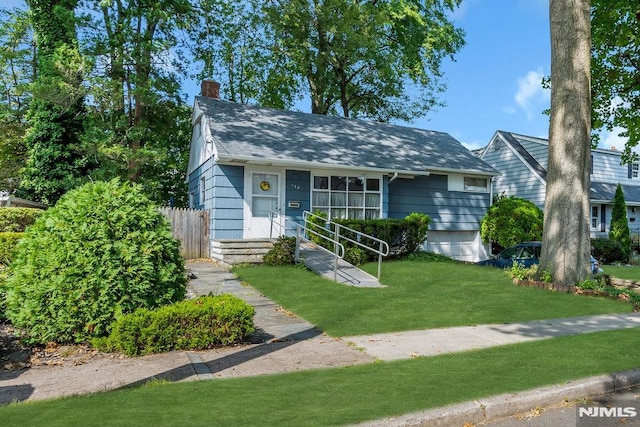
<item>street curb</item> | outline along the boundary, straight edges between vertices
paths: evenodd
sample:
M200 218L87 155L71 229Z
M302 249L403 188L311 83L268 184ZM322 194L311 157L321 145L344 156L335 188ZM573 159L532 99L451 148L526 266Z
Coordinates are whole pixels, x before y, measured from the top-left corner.
M371 421L357 424L357 426L378 427L421 426L445 427L479 423L496 420L563 402L586 398L591 398L638 386L640 385L640 367L632 370L607 374L569 382L565 384L548 386L522 392L505 394L447 406L439 408Z

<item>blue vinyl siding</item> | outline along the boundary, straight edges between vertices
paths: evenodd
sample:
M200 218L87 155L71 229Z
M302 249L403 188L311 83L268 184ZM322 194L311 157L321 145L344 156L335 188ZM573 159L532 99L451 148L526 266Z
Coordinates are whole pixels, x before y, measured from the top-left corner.
M244 195L244 167L240 166L219 165L215 165L212 169L209 188L211 189L212 197L207 199L206 208L210 210L211 230L210 235L212 239L239 239L243 238Z
M486 212L490 204L490 194L469 192L453 191L448 191L448 177L444 175L430 175L428 176L419 176L414 179L398 179L388 184L389 188L388 217L393 218L402 218L413 212L425 213L431 217L430 231L477 231L479 227L479 222Z
M311 210L311 202L310 198L311 194L311 174L309 171L287 170L286 175L285 206L285 216L290 220L300 223L302 220L302 213L306 210ZM289 202L300 202L300 208L289 208Z
M188 188L193 202L192 208L197 209L204 209L207 205L207 199L213 196L210 190L210 180L212 175L213 159L209 159L193 171L189 176ZM201 178L205 177L205 200L202 200L201 195L201 187L202 183Z
M507 147L502 147L499 151L491 148L484 155L483 160L491 165L503 174L495 178L493 187L494 193L498 195L503 193L507 196L514 196L529 200L541 208L543 208L546 188L545 184L530 170L516 154L513 150Z

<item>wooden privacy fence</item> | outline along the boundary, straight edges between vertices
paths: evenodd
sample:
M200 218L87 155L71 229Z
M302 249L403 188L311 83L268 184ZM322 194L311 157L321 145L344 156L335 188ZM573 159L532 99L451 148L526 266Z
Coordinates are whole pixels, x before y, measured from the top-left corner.
M186 259L209 258L209 212L205 210L201 210L178 208L159 208L160 213L169 219L172 228L173 236L181 242L181 256Z

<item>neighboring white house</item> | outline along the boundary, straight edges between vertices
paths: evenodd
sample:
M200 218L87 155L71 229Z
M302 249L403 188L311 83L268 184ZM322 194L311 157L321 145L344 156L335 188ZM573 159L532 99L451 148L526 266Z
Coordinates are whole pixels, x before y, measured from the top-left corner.
M487 146L477 152L479 157L501 172L500 176L494 178L494 193L512 195L532 201L540 208L544 207L548 158L548 140L504 131L496 131ZM614 196L618 183L622 186L626 204L629 226L632 231L640 229L640 163L621 164L622 152L615 149L604 149L598 148L591 151L591 184L590 199L591 207L590 228L592 237L607 237L609 229Z
M273 212L289 221L300 221L303 211L323 211L331 218L403 218L411 212L425 213L431 217L426 249L462 260L475 261L487 257L487 251L479 236L479 222L491 204L491 180L498 172L474 155L448 134L375 122L264 108L220 100L218 83L205 81L202 87L203 96L196 97L192 117L193 130L187 174L190 196L190 207L209 210L211 247L218 247L223 240L269 238L273 230L269 220Z

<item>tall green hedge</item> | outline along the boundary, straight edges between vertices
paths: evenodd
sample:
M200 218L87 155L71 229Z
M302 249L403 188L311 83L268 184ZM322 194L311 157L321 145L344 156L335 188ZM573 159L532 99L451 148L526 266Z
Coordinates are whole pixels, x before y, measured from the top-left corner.
M0 232L24 232L27 227L33 224L44 211L40 209L13 207L0 207Z
M44 212L36 222L25 232L12 263L12 272L6 283L7 291L7 317L25 332L27 340L33 343L63 342L84 342L91 338L107 335L111 324L117 317L141 307L152 308L183 300L186 288L186 276L179 250L179 242L173 238L169 223L143 193L140 187L115 181L90 183L66 193L54 207Z
M336 219L332 221L343 226L374 237L388 243L391 256L401 256L417 251L426 240L430 219L428 215L417 213L411 213L403 219L369 219L365 220L347 219ZM345 246L345 260L357 264L370 260L378 259L376 254L344 239L339 240ZM326 214L317 211L311 219L312 224L310 227L318 233L334 238L335 227L325 228ZM341 235L372 248L379 249L379 243L373 240L365 238L347 230L341 229ZM333 250L331 243L312 233L310 237L313 242Z

